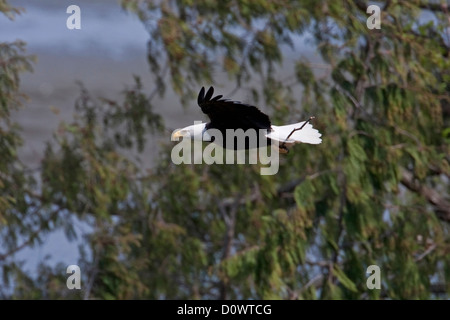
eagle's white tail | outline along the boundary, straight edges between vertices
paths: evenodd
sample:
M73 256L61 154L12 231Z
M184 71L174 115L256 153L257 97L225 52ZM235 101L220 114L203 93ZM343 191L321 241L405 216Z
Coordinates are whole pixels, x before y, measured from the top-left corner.
M304 121L298 123L287 125L282 126L278 126L272 125L272 131L266 135L270 139L279 141L281 145L281 143L289 144L299 143L320 144L322 141L321 137L321 133L310 124L306 124L301 130L293 131L295 129L301 128L305 123ZM288 138L289 134L291 136Z

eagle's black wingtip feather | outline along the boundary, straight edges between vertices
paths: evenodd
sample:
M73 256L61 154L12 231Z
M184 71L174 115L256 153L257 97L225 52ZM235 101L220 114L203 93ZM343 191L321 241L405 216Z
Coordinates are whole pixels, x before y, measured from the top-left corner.
M197 101L199 106L201 105L204 100L205 94L205 89L206 88L202 87L198 95L198 97Z
M206 102L211 100L210 99L212 98L214 92L214 88L211 86L208 90L204 98L205 103Z
M223 95L219 95L211 99L211 101L217 101L223 97Z

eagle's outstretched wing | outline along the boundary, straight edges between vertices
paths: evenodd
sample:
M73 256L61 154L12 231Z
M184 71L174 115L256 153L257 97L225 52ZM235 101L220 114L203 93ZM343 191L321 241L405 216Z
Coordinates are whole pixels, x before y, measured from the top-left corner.
M246 130L252 128L257 130L262 129L270 130L271 124L269 117L264 113L260 111L257 107L246 104L236 101L231 101L227 99L222 99L222 95L218 95L213 98L214 88L211 86L205 95L205 89L203 86L199 93L197 101L203 113L205 113L210 119L210 123L207 124L207 128L215 128L220 130L229 129L240 129Z

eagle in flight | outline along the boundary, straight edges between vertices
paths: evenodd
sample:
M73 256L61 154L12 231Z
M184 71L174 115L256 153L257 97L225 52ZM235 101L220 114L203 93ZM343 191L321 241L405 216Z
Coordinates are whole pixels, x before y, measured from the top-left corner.
M203 113L209 117L210 122L206 123L195 124L178 130L174 132L172 138L188 137L194 140L198 140L210 142L215 142L215 136L208 133L208 130L215 129L225 137L228 131L241 129L245 132L249 130L263 131L263 139L261 140L258 134L256 144L251 144L247 135L243 148L248 149L252 146L261 147L273 144L278 146L280 153L286 153L290 150L287 148L297 143L321 144L321 133L308 122L314 118L312 117L305 121L287 125L278 126L272 125L269 117L254 106L226 99L222 99L222 95L213 96L214 88L211 86L205 95L205 89L203 86L199 93L197 101ZM228 149L230 146L225 139L221 139L221 146ZM238 150L237 143L233 143L233 148Z

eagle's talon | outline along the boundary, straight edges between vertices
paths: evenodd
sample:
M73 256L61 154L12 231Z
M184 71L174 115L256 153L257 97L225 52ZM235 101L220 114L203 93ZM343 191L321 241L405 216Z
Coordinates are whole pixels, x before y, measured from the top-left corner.
M280 145L282 146L279 146L279 152L283 154L287 154L289 153L289 149L284 145Z

